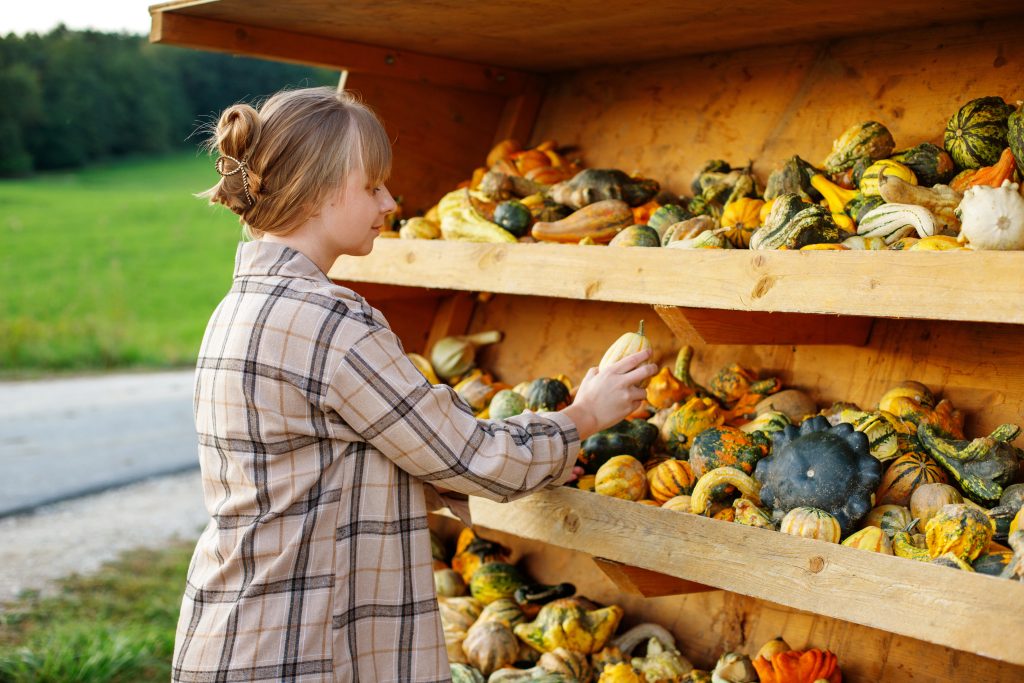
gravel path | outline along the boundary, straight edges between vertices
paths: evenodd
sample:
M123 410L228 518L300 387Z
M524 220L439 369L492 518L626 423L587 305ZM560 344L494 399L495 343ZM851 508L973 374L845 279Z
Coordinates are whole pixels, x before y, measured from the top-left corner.
M49 590L54 580L75 573L85 574L96 570L103 563L132 548L162 546L174 538L195 540L209 518L203 506L199 471L150 480L95 495L42 508L31 514L0 519L0 603L10 600L26 589Z

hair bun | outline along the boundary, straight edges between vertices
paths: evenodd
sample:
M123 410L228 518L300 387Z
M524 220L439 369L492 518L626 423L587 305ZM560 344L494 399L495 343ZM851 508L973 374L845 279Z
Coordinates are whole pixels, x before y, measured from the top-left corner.
M247 157L249 149L259 140L261 125L259 114L253 107L247 104L235 104L224 110L219 119L216 130L216 143L220 154L242 159Z

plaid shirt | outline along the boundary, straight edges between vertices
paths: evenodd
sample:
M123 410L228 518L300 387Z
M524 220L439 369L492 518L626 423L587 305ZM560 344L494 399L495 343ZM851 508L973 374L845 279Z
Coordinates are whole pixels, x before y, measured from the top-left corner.
M557 413L527 413L505 421L478 420L449 386L431 386L409 361L381 314L353 291L333 283L305 255L282 245L255 240L239 245L233 286L210 319L197 362L194 404L205 500L212 519L198 542L189 571L176 638L172 679L180 682L277 681L401 681L449 681L448 663L433 585L425 483L503 502L567 480L579 446L573 421Z

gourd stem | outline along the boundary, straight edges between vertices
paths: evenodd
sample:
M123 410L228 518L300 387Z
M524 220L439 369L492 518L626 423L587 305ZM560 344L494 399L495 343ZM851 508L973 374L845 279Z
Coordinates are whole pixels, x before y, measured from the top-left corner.
M644 320L640 320L638 334L640 337L644 336Z
M502 332L495 330L463 336L462 339L471 343L476 346L481 346L499 342L502 338Z

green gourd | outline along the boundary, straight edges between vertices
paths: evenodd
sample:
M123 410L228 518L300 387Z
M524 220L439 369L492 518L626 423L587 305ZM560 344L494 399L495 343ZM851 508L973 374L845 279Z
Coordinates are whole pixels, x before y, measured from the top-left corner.
M624 229L620 232L609 242L609 246L614 247L660 247L661 243L659 234L655 229L645 224L635 224Z
M920 185L924 187L930 187L936 184L947 184L956 173L956 167L951 156L943 149L931 143L925 142L914 147L896 152L889 158L903 164L912 170L917 178Z
M877 122L868 121L849 127L833 144L833 149L824 162L825 170L831 173L839 173L853 167L859 159L869 159L873 161L889 157L896 145L891 134L885 126Z
M1008 142L1008 119L1015 109L999 97L989 96L972 100L961 107L948 121L944 136L945 148L960 168L973 169L994 165L999 159Z

